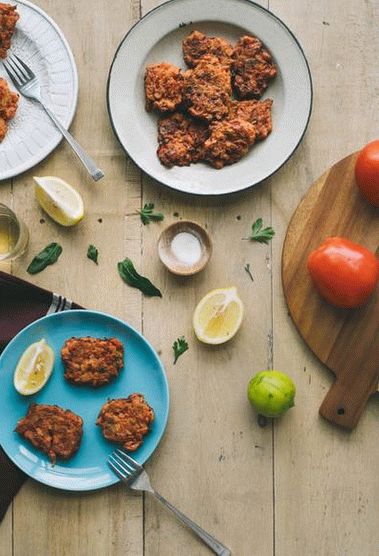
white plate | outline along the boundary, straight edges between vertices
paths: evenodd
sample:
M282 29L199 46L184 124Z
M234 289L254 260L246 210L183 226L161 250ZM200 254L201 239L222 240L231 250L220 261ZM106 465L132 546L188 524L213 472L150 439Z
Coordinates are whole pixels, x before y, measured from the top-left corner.
M207 195L218 195L242 190L260 182L274 173L286 162L301 141L309 120L312 104L312 83L308 64L299 43L289 29L272 13L248 0L172 0L150 12L135 25L124 38L117 50L110 71L108 82L108 108L112 126L123 148L141 169L160 182L183 192ZM254 34L260 38L272 54L279 70L277 76L268 88L265 97L273 98L273 132L266 140L255 145L246 157L234 165L216 170L202 163L168 169L161 165L157 156L157 116L147 113L144 106L144 93L143 78L146 65L153 62L168 61L185 69L181 51L181 40L194 29L213 35L224 37L234 43L244 34Z
M42 98L66 128L70 126L76 110L78 90L78 80L75 62L71 51L62 33L55 23L40 8L25 0L4 3L17 4L17 9L20 15L11 44L11 52L17 55L28 64L40 80ZM40 106L35 102L20 96L18 109L15 118L9 122L9 129L5 138L0 144L0 180L8 179L28 170L46 158L61 141L62 136ZM0 62L0 76L7 80L11 89L15 89Z

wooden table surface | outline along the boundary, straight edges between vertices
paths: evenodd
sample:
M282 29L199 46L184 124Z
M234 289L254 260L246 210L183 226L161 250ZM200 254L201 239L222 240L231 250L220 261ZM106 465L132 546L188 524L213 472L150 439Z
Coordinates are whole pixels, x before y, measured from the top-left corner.
M280 273L282 243L290 217L310 184L330 165L379 135L379 3L375 0L269 0L258 2L278 15L298 37L310 64L314 85L314 108L308 131L296 153L274 177L249 191L229 198L205 200L172 192L143 175L125 156L113 135L107 115L105 95L108 71L115 49L132 24L159 2L152 0L73 1L38 0L38 4L60 25L73 50L79 72L80 96L72 131L107 174L97 185L91 182L64 141L45 162L21 177L1 184L0 201L10 204L29 226L31 239L28 255L11 265L13 274L30 280L25 270L30 257L51 241L60 241L64 250L59 262L31 279L35 283L62 293L86 307L105 311L124 319L142 331L161 356L167 371L171 394L170 418L165 437L147 465L153 483L166 497L232 549L235 556L376 556L378 552L379 483L378 478L379 434L379 400L372 397L356 430L349 435L319 418L318 408L333 378L304 345L289 318L283 296ZM211 553L149 496L132 495L122 485L86 495L60 492L29 480L16 498L0 528L0 556L204 556ZM214 255L206 270L194 278L180 279L168 274L156 257L156 243L163 224L142 225L136 211L146 202L152 202L166 214L165 225L179 218L191 218L206 226L214 240ZM199 344L192 335L191 318L196 302L212 288L236 284L246 307L245 321L236 339L216 349ZM297 385L296 407L283 418L261 429L246 398L246 384L253 374L269 367L290 373ZM82 223L71 229L61 228L44 215L34 199L32 175L57 175L77 186L84 198L88 213ZM143 297L120 280L114 263L127 256L164 291L163 299ZM269 246L240 241L258 216L276 229L276 236ZM173 367L172 342L182 333L189 339L190 350ZM84 256L89 242L97 246L100 253L98 268ZM250 262L254 277L253 283L243 268Z

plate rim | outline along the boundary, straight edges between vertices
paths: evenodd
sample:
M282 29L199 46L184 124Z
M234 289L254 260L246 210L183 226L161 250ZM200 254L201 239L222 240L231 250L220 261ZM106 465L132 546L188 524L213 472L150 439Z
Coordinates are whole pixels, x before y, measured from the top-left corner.
M162 429L158 436L154 449L143 463L143 465L151 458L158 447L166 431L169 416L170 404L170 393L168 380L165 368L160 358L148 339L140 332L127 322L106 312L94 310L78 309L72 309L45 315L29 324L19 331L6 346L0 355L0 361L8 351L12 348L12 344L17 340L20 335L36 324L42 321L58 318L62 318L62 315L68 316L73 313L79 313L86 316L105 317L128 329L139 338L155 357L163 378L164 390L167 400ZM49 481L44 481L42 477L37 478L29 474L28 470L24 469L14 457L12 454L8 453L0 442L0 446L6 455L13 463L19 469L31 479L37 482L58 490L70 492L86 492L97 491L111 486L122 481L115 475L111 482L101 485L97 485L92 488L87 486L80 489L80 485L73 488L65 488L59 485L53 484ZM110 454L112 451L112 445L110 445Z
M116 49L109 69L106 87L106 99L108 115L113 132L119 144L126 155L139 169L157 182L170 190L193 196L205 197L212 198L216 197L237 194L243 191L250 191L253 187L262 183L269 179L275 174L284 166L297 150L307 130L313 110L314 91L312 76L309 63L306 56L303 48L297 38L288 26L275 14L268 9L258 4L253 0L239 0L247 3L264 12L277 21L290 35L296 44L304 60L309 80L310 90L310 98L308 114L303 131L295 146L284 161L268 175L258 182L237 188L232 191L218 192L184 191L179 188L157 179L141 168L134 158L130 154L122 143L116 130L115 124L112 116L110 104L110 85L113 67L116 61L118 54L124 43L137 26L144 20L155 12L168 7L168 5L181 1L189 1L187 0L167 0L167 1L153 8L132 25L123 37Z
M67 123L64 127L68 130L72 123L76 113L78 101L79 87L79 81L77 68L74 56L70 46L61 29L55 21L41 8L28 0L15 0L15 4L25 5L37 12L41 16L55 29L58 34L60 39L64 46L68 55L73 74L73 101L71 111L68 118ZM63 136L59 134L56 140L52 141L48 150L41 158L24 169L20 171L11 169L6 173L2 175L0 171L0 184L5 180L13 179L27 172L45 160L57 147L63 139Z

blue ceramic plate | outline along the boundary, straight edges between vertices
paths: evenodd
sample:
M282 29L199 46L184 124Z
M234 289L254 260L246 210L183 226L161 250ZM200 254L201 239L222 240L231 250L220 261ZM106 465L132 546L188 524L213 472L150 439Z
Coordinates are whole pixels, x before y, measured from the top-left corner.
M30 477L42 483L61 489L76 491L83 491L104 488L119 481L107 465L106 458L118 446L105 440L99 427L94 424L103 403L110 398L124 398L134 392L141 393L154 410L155 418L150 432L145 437L143 444L132 456L143 464L155 450L164 432L168 416L169 404L168 384L162 364L147 340L125 322L104 313L82 310L57 313L44 317L25 328L12 340L0 357L0 444L10 459ZM17 421L26 414L31 402L58 405L65 409L69 409L84 418L83 437L79 451L68 461L59 461L53 466L45 454L37 450L14 431ZM65 340L73 336L116 337L124 344L125 354L124 366L118 378L107 385L99 388L72 385L64 379L60 352ZM34 396L24 396L18 394L13 385L13 374L20 356L29 345L44 337L55 353L55 363L53 373L44 388Z

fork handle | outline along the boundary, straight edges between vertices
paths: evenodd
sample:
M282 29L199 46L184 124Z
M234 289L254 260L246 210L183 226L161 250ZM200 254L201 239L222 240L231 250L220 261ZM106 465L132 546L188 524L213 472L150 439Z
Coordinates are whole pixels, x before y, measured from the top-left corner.
M70 133L67 131L56 117L44 103L40 102L41 105L44 109L55 125L70 145L83 164L86 168L89 173L92 177L94 181L97 181L103 177L104 173L98 168L93 160L83 149Z
M160 502L174 514L178 517L178 519L191 529L192 531L196 533L199 538L216 554L219 556L230 556L232 552L218 541L211 535L204 530L198 525L186 516L175 507L161 495L157 492L153 490L151 491L149 490Z

